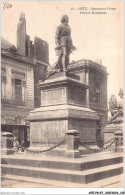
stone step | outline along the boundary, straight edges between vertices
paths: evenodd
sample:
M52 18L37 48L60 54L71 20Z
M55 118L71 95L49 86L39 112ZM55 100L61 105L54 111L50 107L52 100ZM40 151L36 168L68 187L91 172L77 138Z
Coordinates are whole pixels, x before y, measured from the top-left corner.
M123 174L118 175L108 178L108 179L106 178L99 181L96 181L86 184L75 183L62 181L57 181L53 180L43 179L38 178L34 180L35 179L31 177L21 176L7 174L2 176L1 177L1 186L4 185L4 181L6 181L8 189L9 187L13 188L16 187L21 188L22 186L22 181L23 183L23 188L30 188L32 185L32 188L36 187L41 188L41 183L43 188L43 185L45 185L44 188L47 184L48 185L58 188L56 187L65 188L99 188L108 188L112 187L112 186L116 188L117 186L123 188L124 186L124 178ZM9 180L13 182L14 183L13 186L9 186Z
M65 159L60 158L44 157L35 157L35 159L31 156L20 155L2 156L1 160L2 164L6 164L24 166L28 166L44 168L50 168L55 169L68 170L79 171L91 169L100 167L105 166L121 163L123 162L123 154L117 153L106 153L98 155L96 154L95 154L88 156L84 156L81 158L73 160L64 158Z
M2 170L2 174L8 174L21 176L25 176L35 178L39 178L51 180L64 181L78 183L84 183L82 184L88 183L110 177L123 173L123 163L119 163L119 164L104 166L106 167L101 167L89 170L81 171L64 170L56 169L44 168L36 167L24 166L12 165L2 164L1 166Z

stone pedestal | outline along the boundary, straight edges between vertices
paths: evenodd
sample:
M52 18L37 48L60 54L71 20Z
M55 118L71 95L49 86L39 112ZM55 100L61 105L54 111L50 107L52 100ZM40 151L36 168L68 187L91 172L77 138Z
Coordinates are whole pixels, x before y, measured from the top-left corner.
M113 124L115 123L111 124L110 124L105 127L103 131L104 135L104 142L105 142L114 137L114 133L117 131L122 131L123 133L123 123L117 124Z
M113 123L106 126L103 131L104 133L104 142L106 142L110 140L111 139L116 137L115 133L118 134L115 132L122 132L123 134L123 120L119 119L121 120L117 119L116 122L118 121L118 123ZM108 149L111 150L115 150L115 143Z
M116 138L115 143L115 152L123 152L123 132L121 131L117 131L113 134L115 134L115 140Z
M80 142L79 131L75 130L69 130L67 131L66 132L66 142L67 146L66 151L66 157L71 158L79 158L80 156L80 152L78 150L79 144Z
M13 146L13 137L12 133L7 132L3 132L5 133L2 133L2 142L1 151L2 155L9 155L14 153Z
M79 76L74 75L67 72L60 72L52 76L43 83L38 86L41 88L41 107L34 110L30 112L28 119L30 120L30 146L29 151L37 149L42 150L42 148L49 148L55 145L63 140L65 136L66 131L69 130L75 129L79 131L80 139L81 141L89 143L96 143L96 125L98 118L97 113L86 106L86 88L90 87L80 82Z

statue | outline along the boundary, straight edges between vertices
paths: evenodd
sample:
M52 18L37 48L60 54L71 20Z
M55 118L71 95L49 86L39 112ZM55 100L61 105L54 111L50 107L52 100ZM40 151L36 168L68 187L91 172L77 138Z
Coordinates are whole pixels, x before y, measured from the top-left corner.
M69 25L68 26L69 19L67 15L63 15L61 19L61 23L63 23L59 25L56 30L55 40L56 46L55 51L57 56L59 56L58 59L58 60L55 64L52 70L48 75L48 77L55 73L56 72L62 71L66 71L67 70L67 66L69 63L69 57L73 50L76 50L76 47L74 46L73 45L71 37L71 29Z
M114 121L118 118L116 117L123 116L123 105L121 104L118 105L117 102L115 95L111 95L109 103L109 109L111 113L112 117L109 119L108 123L110 124L114 122L116 122ZM119 97L123 99L123 91L121 88L119 91L119 94L117 95L121 96Z

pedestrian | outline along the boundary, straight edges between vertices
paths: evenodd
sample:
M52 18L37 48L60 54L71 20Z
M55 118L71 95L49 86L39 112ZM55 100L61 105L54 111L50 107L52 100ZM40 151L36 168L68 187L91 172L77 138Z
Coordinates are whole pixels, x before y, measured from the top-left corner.
M25 140L21 139L21 152L24 152L24 148L25 146L24 141Z
M13 148L14 148L17 153L19 149L19 143L16 136L15 138L14 136L13 144Z

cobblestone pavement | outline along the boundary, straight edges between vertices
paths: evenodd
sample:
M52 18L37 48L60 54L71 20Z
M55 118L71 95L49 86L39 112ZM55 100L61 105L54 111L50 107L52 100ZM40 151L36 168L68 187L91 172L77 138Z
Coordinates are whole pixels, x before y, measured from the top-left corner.
M10 180L6 179L2 179L1 183L1 187L4 188L82 188L90 188L88 187L95 188L122 188L124 187L123 174L121 174L121 175L109 178L102 180L97 181L89 184L82 184L68 183L70 184L66 183L57 181L59 182L54 181L54 183L49 181L45 183L45 181L44 179L42 184L42 182L40 183L21 181ZM107 181L108 179L108 183ZM35 178L34 179L35 181Z
M5 180L1 181L1 187L4 188L55 188L55 186L47 184L44 184L40 183L42 184L29 182L18 181L8 180Z

